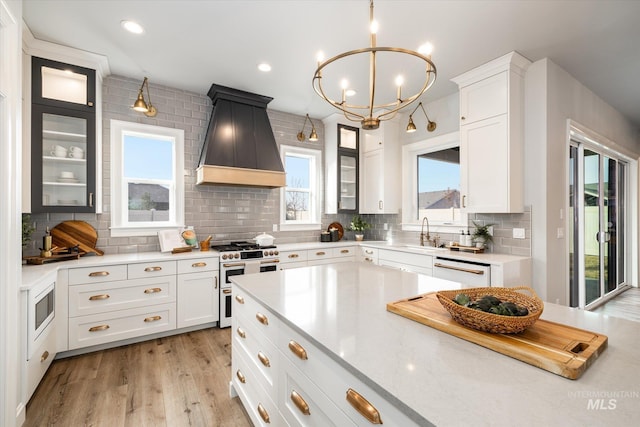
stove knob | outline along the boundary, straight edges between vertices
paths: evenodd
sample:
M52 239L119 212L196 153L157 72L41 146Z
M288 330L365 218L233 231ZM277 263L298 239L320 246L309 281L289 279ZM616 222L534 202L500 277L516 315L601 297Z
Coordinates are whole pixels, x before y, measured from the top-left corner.
M274 251L274 255L276 255L276 256L280 253L277 251L278 250Z
M271 251L270 250L269 255L273 256L275 254L273 253L275 252Z
M227 259L227 255L225 254L223 254L222 257L223 260L226 260Z
M269 254L269 252L268 251L264 251L263 255L266 256L270 255Z
M234 253L234 258L238 259L240 256L237 252L235 255Z

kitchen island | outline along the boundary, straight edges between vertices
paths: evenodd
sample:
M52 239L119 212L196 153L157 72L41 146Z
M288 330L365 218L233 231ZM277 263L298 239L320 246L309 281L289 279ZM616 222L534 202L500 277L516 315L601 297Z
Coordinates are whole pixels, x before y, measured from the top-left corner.
M371 425L366 419L346 402L350 381L365 400L370 415L377 411L385 425L487 425L577 425L636 425L640 395L638 376L640 369L640 327L638 323L547 303L541 318L604 334L609 337L608 347L578 380L570 380L452 336L387 311L386 303L432 291L456 288L462 285L426 276L360 263L345 263L234 277L234 303L232 391L238 392L255 424L262 425L265 414L277 425L280 418L292 425L311 423L315 413L338 425ZM258 334L256 348L261 351L260 362L252 359L250 338Z

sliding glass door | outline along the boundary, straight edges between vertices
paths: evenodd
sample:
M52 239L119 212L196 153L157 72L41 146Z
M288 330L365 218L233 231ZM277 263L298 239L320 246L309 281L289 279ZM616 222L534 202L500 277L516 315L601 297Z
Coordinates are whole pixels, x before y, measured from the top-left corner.
M596 305L605 297L625 284L625 259L626 255L624 234L626 218L626 192L628 176L626 162L605 148L588 144L576 137L571 141L569 161L569 195L571 216L570 245L570 305L585 308Z

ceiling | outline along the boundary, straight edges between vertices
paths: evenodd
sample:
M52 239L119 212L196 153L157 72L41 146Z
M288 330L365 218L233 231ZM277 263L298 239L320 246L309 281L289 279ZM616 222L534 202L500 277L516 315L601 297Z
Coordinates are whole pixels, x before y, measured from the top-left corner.
M365 0L173 0L23 0L23 18L35 38L107 56L111 74L141 79L147 75L151 83L206 94L212 82L273 97L270 109L322 118L335 111L312 90L311 80L316 66L316 53L322 49L326 58L344 51L368 47L369 3ZM414 50L428 40L434 45L433 60L438 70L437 82L420 99L429 102L457 92L457 86L449 79L515 49L533 62L548 57L640 127L640 86L636 83L640 72L640 1L518 0L488 1L376 0L375 15L380 27L377 37L378 46L402 47ZM136 20L146 29L142 35L133 35L120 28L123 19ZM363 68L362 78L351 77L350 82L360 96L368 91L367 73ZM345 69L333 75L325 74L325 86L337 85ZM257 65L265 60L273 67L270 73L258 72ZM393 82L389 82L389 94L395 93ZM387 75L381 63L379 75ZM388 86L380 80L378 87Z

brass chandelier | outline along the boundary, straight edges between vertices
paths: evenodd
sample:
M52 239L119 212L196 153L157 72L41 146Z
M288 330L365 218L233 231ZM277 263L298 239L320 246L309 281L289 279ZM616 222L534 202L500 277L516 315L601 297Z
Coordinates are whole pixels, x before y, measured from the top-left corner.
M429 54L424 54L408 49L392 47L376 47L376 40L377 25L374 19L374 7L373 0L370 0L370 47L348 51L337 55L323 62L319 60L312 82L315 92L334 107L342 111L346 119L353 121L360 121L363 129L369 130L378 128L381 121L392 119L398 111L412 103L431 87L435 81L437 74L436 68ZM403 55L410 55L424 61L425 71L424 81L418 92L406 98L402 98L402 90L403 80L401 76L396 77L397 92L395 100L376 104L376 57L379 52L388 52ZM369 84L368 105L360 105L347 103L347 87L343 82L341 100L337 101L330 98L323 87L322 82L323 77L322 72L329 65L339 60L361 54L369 54Z

